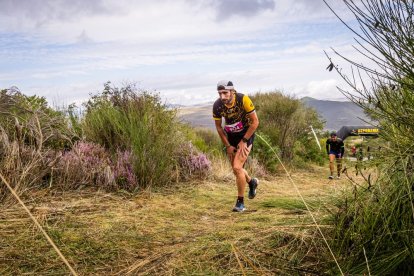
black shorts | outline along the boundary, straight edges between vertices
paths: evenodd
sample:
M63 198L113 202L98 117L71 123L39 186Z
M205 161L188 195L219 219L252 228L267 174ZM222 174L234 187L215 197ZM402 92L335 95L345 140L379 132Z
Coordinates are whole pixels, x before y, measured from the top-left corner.
M227 133L227 137L230 144L232 146L237 148L238 145L244 136L246 132L242 132L240 133ZM247 143L247 147L248 146L252 145L255 137L255 134L253 134L249 139Z
M335 158L341 158L342 157L341 152L337 152L337 151L330 150L329 153L330 156L331 154L335 155Z

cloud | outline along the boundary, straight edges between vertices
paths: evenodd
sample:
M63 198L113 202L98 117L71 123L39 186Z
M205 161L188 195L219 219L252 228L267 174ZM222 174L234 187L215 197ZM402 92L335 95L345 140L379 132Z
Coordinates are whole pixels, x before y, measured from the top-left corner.
M309 83L325 80L333 76L324 76L327 60L322 50L344 41L338 30L339 23L333 24L334 18L321 1L297 0L202 0L198 1L186 0L101 0L84 1L78 0L32 0L0 0L0 79L2 86L17 85L25 93L38 93L37 88L44 95L59 92L59 98L85 97L94 86L97 92L102 88L102 83L108 80L115 82L127 79L138 81L144 88L159 90L165 98L178 103L209 101L216 97L214 86L219 79L231 78L244 91L254 92L259 90L266 91L281 89L288 91L318 94L317 90L328 91L326 87Z
M232 16L236 16L251 17L256 15L263 11L269 10L273 10L275 7L275 2L272 0L217 0L212 3L215 8L217 13L216 18L217 21L229 19Z
M114 9L114 5L110 5L109 2L101 0L90 0L86 1L80 0L21 0L17 1L13 0L0 0L0 16L15 18L19 20L25 19L31 21L34 25L39 26L46 24L51 21L73 21L81 17L102 14L107 15L115 12L120 9Z

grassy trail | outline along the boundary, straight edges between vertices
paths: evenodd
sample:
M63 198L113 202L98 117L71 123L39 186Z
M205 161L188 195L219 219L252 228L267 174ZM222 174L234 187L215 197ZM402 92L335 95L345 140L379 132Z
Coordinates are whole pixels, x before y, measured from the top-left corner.
M151 275L155 274L170 275L262 275L307 273L312 276L322 264L314 256L327 253L314 248L315 228L303 204L288 179L282 176L267 180L261 180L257 197L253 200L246 199L248 211L240 214L231 212L235 199L236 188L231 176L226 181L210 180L200 183L184 184L169 191L139 194L135 197L88 191L58 193L46 190L35 192L26 197L25 201L75 269L81 275ZM26 274L31 275L68 275L67 269L18 205L2 209L0 213L0 275ZM327 168L316 168L311 172L293 173L293 178L319 222L326 214L327 198L338 193L348 181L344 180L326 180Z

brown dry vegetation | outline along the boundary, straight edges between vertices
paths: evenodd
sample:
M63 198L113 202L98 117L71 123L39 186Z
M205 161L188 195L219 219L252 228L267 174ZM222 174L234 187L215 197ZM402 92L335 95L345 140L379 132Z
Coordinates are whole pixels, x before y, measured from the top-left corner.
M320 247L319 235L315 235L315 228L304 206L287 177L283 176L261 181L257 198L247 201L248 211L241 214L231 212L235 198L235 185L229 166L223 163L221 169L216 168L216 175L203 182L175 186L171 191L144 192L134 196L89 190L81 190L62 193L52 189L26 193L23 199L75 269L81 275L148 275L152 274L173 275L231 275L316 274L325 265L321 260L330 258L325 249ZM0 207L0 275L28 274L33 275L68 275L68 270L19 205ZM349 185L347 180L325 181L327 169L315 167L311 172L293 172L293 178L320 223L327 214L327 200Z

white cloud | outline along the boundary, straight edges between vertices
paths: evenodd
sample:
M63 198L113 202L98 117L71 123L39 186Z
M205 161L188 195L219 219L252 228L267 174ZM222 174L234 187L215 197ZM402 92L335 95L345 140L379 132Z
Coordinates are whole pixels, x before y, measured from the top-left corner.
M137 81L143 88L161 90L162 96L170 101L182 104L209 101L216 97L215 84L219 79L230 78L244 91L250 92L283 89L289 92L319 95L318 89L327 89L333 86L320 84L333 77L334 72L328 76L325 68L328 62L322 51L332 45L353 52L347 45L349 37L338 32L339 23L321 1L296 0L207 0L193 1L187 0L127 1L95 0L91 1L39 0L0 0L0 49L0 87L16 85L25 93L36 93L67 102L86 97L88 93L101 90L104 82L108 80L119 83L126 79ZM330 0L335 4L343 1Z

